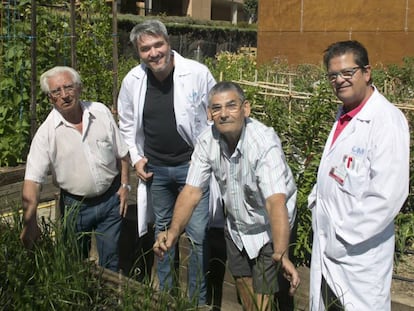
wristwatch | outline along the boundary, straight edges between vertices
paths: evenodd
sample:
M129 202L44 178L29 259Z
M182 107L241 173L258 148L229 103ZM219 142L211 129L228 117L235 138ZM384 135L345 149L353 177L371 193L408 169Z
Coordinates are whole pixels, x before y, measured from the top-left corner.
M123 184L125 183L121 184L122 189L123 188L127 188L129 192L130 190L131 192L131 185L127 184Z

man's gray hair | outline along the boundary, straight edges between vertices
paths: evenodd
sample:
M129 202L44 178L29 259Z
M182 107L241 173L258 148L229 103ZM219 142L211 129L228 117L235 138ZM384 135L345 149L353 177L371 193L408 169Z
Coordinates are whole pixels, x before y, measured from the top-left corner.
M216 84L210 91L208 95L208 102L210 106L211 104L211 99L217 94L230 91L233 91L237 93L239 98L242 103L246 100L245 95L243 90L240 86L240 85L234 82L228 81L221 81Z
M134 27L131 31L130 36L130 40L133 45L137 51L137 43L140 39L142 35L157 36L163 36L167 42L169 42L169 38L166 26L160 21L155 19L151 19L143 22L135 26Z
M73 84L81 85L81 79L79 74L76 70L71 67L65 66L56 66L52 68L43 73L40 77L40 86L42 91L47 94L50 92L49 84L48 80L53 77L59 74L66 73L67 73L71 76Z

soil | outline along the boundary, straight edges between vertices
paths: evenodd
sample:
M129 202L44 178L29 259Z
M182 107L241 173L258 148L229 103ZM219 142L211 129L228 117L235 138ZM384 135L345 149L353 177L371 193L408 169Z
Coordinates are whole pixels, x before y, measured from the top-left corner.
M397 264L394 265L394 278L392 284L391 291L393 295L405 296L408 300L412 302L414 308L414 254L412 253L402 255ZM407 280L399 280L396 278L403 278Z

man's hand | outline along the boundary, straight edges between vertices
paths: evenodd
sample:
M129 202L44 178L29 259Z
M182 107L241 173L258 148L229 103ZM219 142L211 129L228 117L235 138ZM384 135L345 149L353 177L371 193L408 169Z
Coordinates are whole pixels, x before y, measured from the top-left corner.
M117 192L120 198L120 208L119 212L122 217L125 217L127 212L128 206L128 202L129 188L127 187L123 187L121 186Z
M300 284L300 278L298 272L291 261L287 257L281 256L283 257L277 256L276 260L280 263L281 263L281 267L283 271L283 275L290 283L289 295L293 296L295 293Z
M20 239L22 242L25 248L30 249L32 249L35 241L40 237L41 233L41 231L37 223L37 222L36 218L24 224L22 231L20 235Z
M146 173L146 165L148 161L148 159L144 157L138 161L135 165L136 174L138 178L145 182L150 179L153 175L153 173L151 172Z
M41 233L40 229L37 222L37 208L40 196L41 184L31 180L25 180L23 184L22 196L23 216L23 223L24 223L22 231L20 235L20 239L23 243L24 246L28 249L32 249L34 242L40 237Z
M167 230L159 233L155 242L153 246L154 253L161 259L164 257L165 252L166 252L174 246L178 238L178 235L171 231Z

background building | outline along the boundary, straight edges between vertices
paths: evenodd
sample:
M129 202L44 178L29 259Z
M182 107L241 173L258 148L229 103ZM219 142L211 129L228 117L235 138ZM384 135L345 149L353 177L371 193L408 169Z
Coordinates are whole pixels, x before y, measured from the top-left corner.
M230 21L235 24L240 21L245 21L246 19L243 9L243 0L167 0L146 0L141 1L121 0L121 13L129 13L143 15L157 15L164 14L170 16L189 16L195 19L204 20L217 20Z
M259 63L275 61L287 61L291 64L308 63L321 64L322 55L327 46L335 41L353 39L358 40L366 46L369 52L371 64L400 64L405 56L414 56L414 0L365 0L343 1L321 0L292 0L288 1L274 0L259 0L257 54Z

